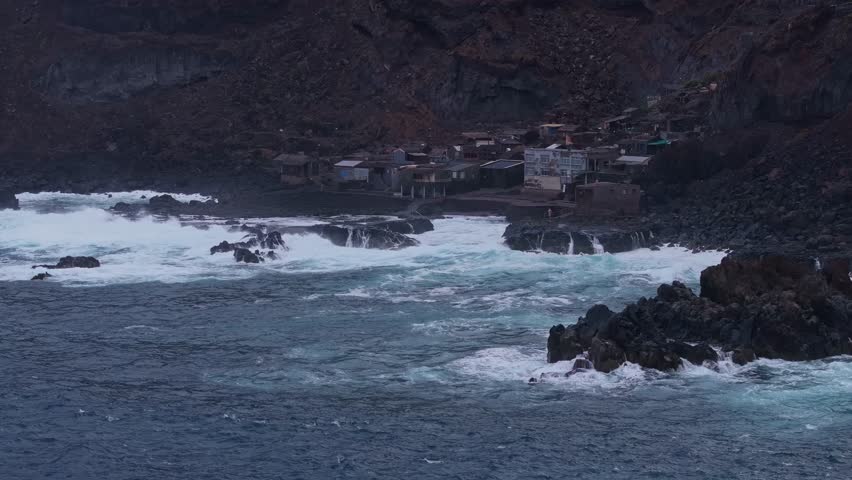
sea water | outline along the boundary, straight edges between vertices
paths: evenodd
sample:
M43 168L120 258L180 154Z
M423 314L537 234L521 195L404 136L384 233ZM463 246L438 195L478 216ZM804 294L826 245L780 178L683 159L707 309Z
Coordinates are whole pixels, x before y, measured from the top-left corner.
M394 251L337 247L316 236L284 235L289 249L277 260L258 265L237 265L229 254L210 255L209 248L223 240L239 241L243 233L230 231L224 219L143 217L132 220L105 211L114 201L141 202L155 191L92 196L42 193L20 195L22 210L0 213L0 478L500 478L850 478L852 451L852 358L799 363L762 360L741 368L724 359L716 368L688 365L674 373L651 372L629 364L609 374L589 372L529 386L528 378L569 371L570 364L545 364L545 340L551 324L572 323L596 302L618 309L642 296L652 296L660 283L679 279L696 289L700 270L721 260L720 252L693 253L674 247L617 254L567 255L515 252L502 245L503 218L453 217L435 221L435 231L415 236L420 246ZM31 282L31 265L54 263L63 255L93 255L103 263L99 269L55 270L48 282ZM333 221L325 218L248 219L275 228Z

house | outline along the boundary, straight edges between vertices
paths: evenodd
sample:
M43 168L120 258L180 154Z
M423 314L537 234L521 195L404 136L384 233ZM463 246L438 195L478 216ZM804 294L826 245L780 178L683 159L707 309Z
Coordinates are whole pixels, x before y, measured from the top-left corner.
M602 121L600 128L604 131L610 132L623 130L627 127L630 119L629 115L622 115L610 118L609 118Z
M506 189L522 185L524 182L524 161L502 159L491 162L485 164L480 167L480 186L483 188L493 188Z
M428 145L424 143L415 143L401 146L392 150L391 155L391 159L398 164L402 164L407 162L422 163L428 163L430 149Z
M578 185L575 190L577 213L582 214L638 214L640 210L641 193L639 185L605 182L600 182L583 185Z
M494 145L495 141L493 135L486 132L463 132L461 135L466 145L471 145L477 147L487 145Z
M428 163L441 163L445 164L450 163L451 159L450 157L453 151L453 147L446 148L434 148L429 152L428 157Z
M478 189L479 183L480 165L477 163L458 163L447 166L446 170L450 172L451 183L449 191L452 193L461 193Z
M367 161L361 160L343 160L338 162L334 166L334 177L336 182L341 185L352 186L358 185L367 186L369 179L369 169L362 165Z
M400 148L396 148L391 151L391 158L394 163L400 164L404 164L408 162L408 154L404 149Z
M328 171L326 162L316 158L308 156L303 153L294 154L282 153L274 158L273 162L278 168L280 176L281 182L288 185L303 185L312 181L320 179Z
M564 124L559 124L552 123L548 124L543 124L539 126L539 136L543 139L552 139L557 138L560 134L559 129L565 126Z
M604 167L617 158L619 153L617 147L600 147L581 149L576 149L564 144L555 144L545 148L527 148L524 153L525 169L525 177L559 177L563 185L573 183L577 175L590 170L594 171Z
M413 166L409 164L399 164L394 161L384 160L386 161L365 161L360 163L357 168L362 169L366 169L368 173L367 183L371 189L381 191L389 191L393 192L402 191L402 186L412 177Z
M446 167L446 165L436 164L422 164L409 167L412 175L402 183L401 188L403 195L409 195L413 198L433 198L446 196L448 188L452 182L451 173Z
M575 132L569 135L570 143L575 147L581 147L592 146L599 142L601 136L600 132L592 131L578 131L580 132Z
M612 169L616 171L622 171L630 175L635 175L643 172L647 167L652 157L650 156L643 156L623 155L616 159L612 164Z
M492 143L492 144L476 146L472 145L465 145L462 150L462 161L467 162L483 164L503 157L507 148L501 145Z

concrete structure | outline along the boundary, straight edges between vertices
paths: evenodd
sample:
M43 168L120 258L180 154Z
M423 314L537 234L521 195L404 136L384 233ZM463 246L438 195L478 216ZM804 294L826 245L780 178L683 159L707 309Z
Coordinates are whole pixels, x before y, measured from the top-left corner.
M501 159L496 161L487 163L481 166L480 171L480 186L483 188L497 188L506 189L522 185L524 181L524 162L522 161Z
M525 191L555 193L561 193L564 188L560 177L552 176L525 176L523 187Z
M610 214L631 215L640 213L641 191L638 185L603 182L577 186L575 192L577 208L577 213L584 214Z

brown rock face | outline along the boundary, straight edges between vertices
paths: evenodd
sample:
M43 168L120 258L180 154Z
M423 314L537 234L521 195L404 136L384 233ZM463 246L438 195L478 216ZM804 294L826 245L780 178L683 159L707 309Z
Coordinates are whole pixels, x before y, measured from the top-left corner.
M841 37L840 22L820 16L794 24L797 37L775 39L782 23L802 13L795 8L777 12L758 1L687 2L683 0L562 2L526 0L346 0L339 2L297 0L164 0L153 3L113 0L45 1L33 3L5 2L0 8L0 50L7 68L0 70L0 175L25 188L99 187L98 181L139 182L170 175L190 180L206 176L232 177L256 170L275 151L339 152L415 138L442 141L460 129L481 123L534 122L549 118L583 122L643 103L645 94L659 93L663 85L720 76L720 72L763 72L777 54L795 68L795 57L771 46L781 42L806 42L796 53L803 56L810 44ZM720 119L761 118L742 109L789 86L769 82L769 71L756 94L739 83L719 104ZM837 102L847 99L843 85L831 79L807 98ZM808 69L807 75L828 79L840 78L843 72ZM802 113L834 111L834 107L811 109L809 101L793 109ZM838 41L821 49L821 62L842 46Z

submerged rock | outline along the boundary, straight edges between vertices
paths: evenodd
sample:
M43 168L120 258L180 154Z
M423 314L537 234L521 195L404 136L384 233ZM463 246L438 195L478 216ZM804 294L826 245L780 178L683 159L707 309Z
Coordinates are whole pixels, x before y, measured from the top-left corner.
M0 210L9 209L18 210L20 207L19 201L16 197L13 192L6 190L0 190Z
M32 281L43 281L53 276L49 273L45 272L36 275L31 278Z
M260 263L264 258L275 259L280 257L272 250L288 250L280 232L276 231L266 233L265 226L254 226L242 225L239 230L251 233L245 241L232 243L224 241L210 248L210 254L234 252L238 262L242 261L248 263ZM257 249L254 254L258 257L258 262L244 260L244 258L252 259L250 255L246 255L242 252L237 256L237 250L243 250L251 253L251 249L255 249L259 247L269 251L265 254L261 254Z
M732 361L742 365L760 357L790 360L809 360L852 353L852 297L846 289L849 272L849 259L833 259L830 268L817 270L810 259L769 256L749 259L726 257L720 265L706 269L701 276L701 297L679 282L660 286L656 297L629 305L621 313L614 313L602 306L595 306L573 326L556 325L551 329L547 344L549 363L571 360L586 350L596 370L609 372L626 362L632 362L646 368L669 370L680 368L683 360L696 364L718 361L718 356L711 344L733 352Z
M78 268L97 268L101 266L100 262L95 257L77 257L67 256L61 258L57 264L53 265L35 265L31 268L63 269Z
M316 234L330 241L336 246L375 249L389 249L393 250L420 245L417 241L405 235L382 228L371 226L349 225L344 226L325 224L308 227L308 231Z
M380 222L374 224L370 224L371 227L379 228L396 233L410 235L422 234L434 230L434 226L430 220L426 218L411 218L405 219Z

